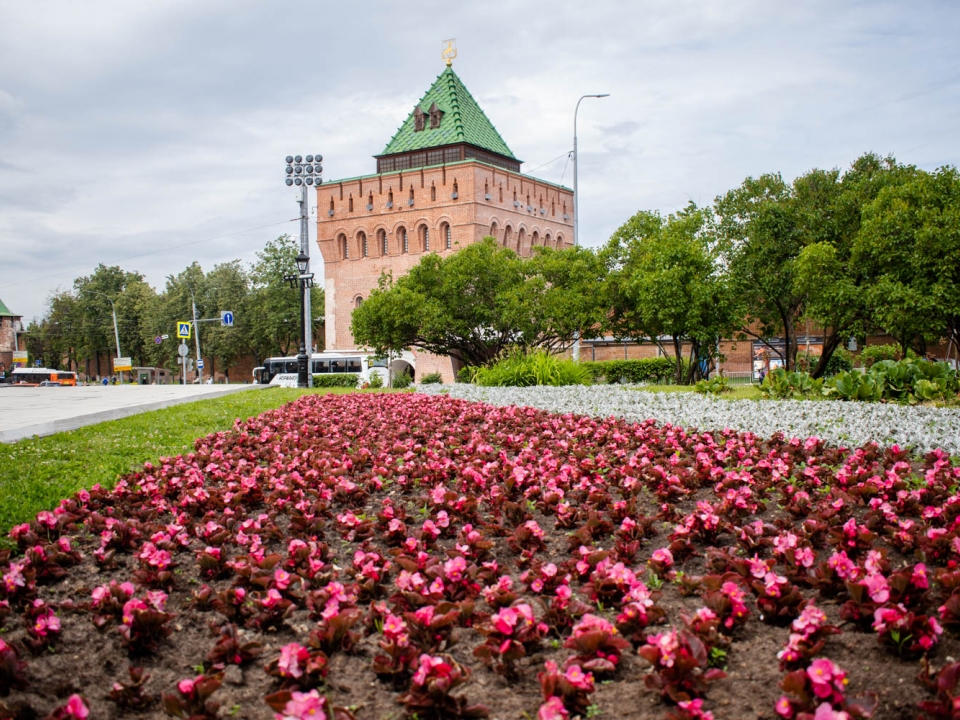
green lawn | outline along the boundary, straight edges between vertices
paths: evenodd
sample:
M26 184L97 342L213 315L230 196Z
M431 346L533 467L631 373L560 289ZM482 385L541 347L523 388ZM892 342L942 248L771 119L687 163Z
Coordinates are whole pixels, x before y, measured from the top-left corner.
M723 399L733 400L748 399L761 399L760 388L756 385L748 385L732 385L729 390L716 397ZM666 393L685 392L693 392L693 386L675 385L647 385L633 389L644 392L662 392Z
M55 507L60 500L97 483L112 488L118 476L140 467L146 461L191 451L196 438L232 427L236 418L248 418L278 407L307 393L352 392L347 389L304 390L281 388L269 388L235 393L219 398L192 402L40 438L25 439L12 444L0 444L0 532L4 535L14 525L32 519L38 511Z

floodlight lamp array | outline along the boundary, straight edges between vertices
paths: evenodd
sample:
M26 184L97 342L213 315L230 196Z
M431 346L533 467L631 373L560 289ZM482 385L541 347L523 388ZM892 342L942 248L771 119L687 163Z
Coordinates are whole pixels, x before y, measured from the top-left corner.
M286 155L285 182L287 186L300 186L304 185L311 186L320 186L322 182L322 154L304 156L298 155L294 156Z

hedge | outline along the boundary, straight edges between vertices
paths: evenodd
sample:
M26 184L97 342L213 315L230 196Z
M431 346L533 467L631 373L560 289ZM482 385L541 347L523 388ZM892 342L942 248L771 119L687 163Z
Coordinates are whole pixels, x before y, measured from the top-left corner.
M356 388L358 384L360 375L352 373L333 373L329 374L313 374L313 387L333 387Z
M594 382L605 382L609 384L625 383L634 384L673 381L675 374L675 361L673 357L658 357L633 360L587 361L581 363L592 375ZM686 369L687 362L683 361Z

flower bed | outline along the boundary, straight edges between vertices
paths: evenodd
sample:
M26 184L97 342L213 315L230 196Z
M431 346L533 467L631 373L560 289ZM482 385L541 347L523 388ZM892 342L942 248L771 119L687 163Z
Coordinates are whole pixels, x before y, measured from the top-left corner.
M71 718L136 717L367 718L535 717L552 720L574 716L700 718L914 718L921 702L928 717L950 718L957 689L960 616L960 498L954 494L960 472L941 451L918 460L897 449L837 450L816 439L793 441L729 432L691 433L672 427L490 406L422 395L311 396L196 442L195 453L159 462L121 480L115 491L86 490L10 533L21 552L0 558L0 696L1 716Z
M732 428L766 437L775 432L801 438L816 436L836 445L857 446L870 442L886 445L898 444L924 453L938 448L960 457L960 409L878 403L847 403L836 401L725 400L686 392L665 393L639 391L624 386L494 388L457 384L448 385L418 386L418 391L433 394L445 393L455 397L498 405L523 405L561 413L571 412L602 417L615 416L638 422L653 418L661 422L705 430Z

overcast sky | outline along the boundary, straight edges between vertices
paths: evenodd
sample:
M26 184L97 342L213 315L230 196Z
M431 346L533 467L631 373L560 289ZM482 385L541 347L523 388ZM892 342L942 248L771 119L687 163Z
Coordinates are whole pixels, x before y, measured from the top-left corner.
M777 170L789 179L814 167L845 167L866 150L890 155L927 169L960 162L960 5L956 2L892 2L737 0L620 0L346 2L186 0L0 0L0 299L26 319L42 316L50 294L102 263L139 271L157 288L195 259L205 268L237 258L249 263L267 240L297 229L294 195L283 183L284 155L322 152L326 180L373 173L377 154L442 69L441 42L456 37L459 55L453 66L529 173L571 186L573 108L580 94L610 92L611 98L583 101L579 114L581 240L597 246L639 208L673 212L691 200L704 205L748 176Z

